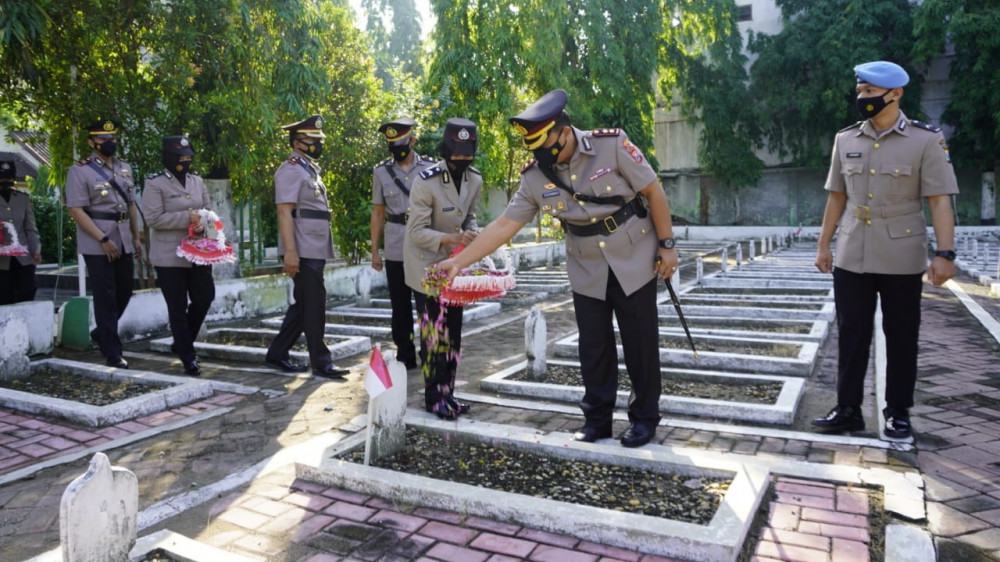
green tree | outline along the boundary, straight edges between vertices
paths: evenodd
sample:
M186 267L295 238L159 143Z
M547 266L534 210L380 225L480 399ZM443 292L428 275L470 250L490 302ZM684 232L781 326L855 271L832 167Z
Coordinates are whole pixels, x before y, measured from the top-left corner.
M365 12L367 19L365 30L368 34L373 46L372 50L376 66L375 76L382 80L384 89L392 89L396 79L391 70L400 70L403 74L418 77L423 75L423 63L420 15L413 0L362 0L362 8ZM385 21L387 17L391 23L391 29L386 28Z
M851 69L858 64L874 60L891 60L909 70L911 82L902 101L903 110L912 118L919 118L920 97L919 76L908 62L913 41L912 4L907 0L828 0L820 3L809 0L775 0L782 11L782 31L776 35L751 34L748 49L757 56L751 67L750 99L760 104L761 121L769 150L799 166L824 166L828 164L830 142L836 130L859 119L852 102L855 83Z

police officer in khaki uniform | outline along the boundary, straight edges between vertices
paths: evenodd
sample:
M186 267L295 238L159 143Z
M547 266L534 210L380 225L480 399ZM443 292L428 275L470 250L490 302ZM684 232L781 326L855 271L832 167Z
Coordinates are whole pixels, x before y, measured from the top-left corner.
M326 297L324 274L326 260L334 257L330 222L331 216L328 204L326 188L321 179L321 170L316 161L322 155L325 136L322 131L323 119L318 115L314 115L302 121L281 127L289 133L289 142L293 150L292 155L275 172L275 199L277 207L279 237L278 252L283 260L283 272L294 280L293 296L295 301L288 309L279 332L268 349L265 361L271 367L288 372L305 372L309 367L291 362L288 351L305 332L313 375L331 378L339 378L350 372L334 364L329 349L325 343Z
M906 118L897 104L910 77L901 67L891 62L879 61L856 65L858 108L864 120L837 133L825 188L829 193L819 240L816 265L821 272L833 272L839 334L838 403L827 416L813 420L813 425L827 432L859 431L865 427L860 411L872 337L876 299L880 297L887 348L885 435L897 438L911 436L908 409L912 406L915 387L923 273L927 271L930 281L938 286L954 276L954 222L950 196L959 192L945 141L939 128ZM926 197L938 247L928 270L926 224L921 203ZM837 235L835 261L829 249L835 230Z
M122 357L122 343L118 333L118 322L129 302L134 288L134 267L132 258L142 259L142 247L139 241L139 223L134 195L135 185L130 165L116 157L119 123L108 119L100 119L87 126L88 136L87 143L95 150L90 157L69 168L65 186L66 204L77 225L77 252L83 255L89 274L89 283L92 291L96 328L91 335L96 341L109 366L127 368L127 363Z
M14 188L16 177L16 163L11 160L0 160L0 223L10 223L16 231L19 243L27 247L29 254L22 256L0 256L0 305L29 301L33 300L36 292L35 273L36 265L41 263L41 246L32 206L28 194ZM4 244L8 244L6 228L1 227L0 236L5 237Z
M560 219L566 230L567 268L573 291L577 324L580 330L579 349L585 392L581 405L586 421L573 439L588 442L612 436L612 417L617 393L618 363L613 318L617 316L632 392L627 410L631 424L620 440L625 447L636 447L648 443L656 433L661 389L656 294L657 278L665 278L676 269L677 261L668 201L655 172L621 129L580 130L572 126L564 108L568 97L564 90L553 90L510 121L523 137L524 148L534 152L535 158L522 169L521 185L502 216L485 228L476 241L454 259L440 264L452 275L504 244L540 211Z
M149 259L156 269L157 279L167 306L169 323L174 342L172 348L181 360L186 375L200 376L200 365L194 349L194 343L215 296L215 289L211 265L197 265L177 255L178 246L188 234L189 225L197 232L203 231L198 210L212 208L203 180L191 168L194 152L189 140L184 136L167 136L163 138L162 161L165 168L146 177L142 205L146 222L152 229L149 253Z
M412 132L417 123L411 118L404 117L382 124L377 131L385 136L391 157L374 167L372 190L373 213L371 219L372 267L377 271L382 271L384 262L392 309L392 337L397 350L397 359L409 369L416 368L416 355L413 337L413 325L412 292L406 284L403 267L403 247L409 203L409 196L413 182L420 173L434 165L431 160L423 158L413 150L416 139ZM384 261L378 250L384 231Z
M463 307L444 305L436 298L425 294L422 282L427 267L448 257L456 246L467 245L475 239L478 229L475 213L481 195L482 179L480 172L471 166L477 146L477 127L471 120L453 117L446 122L439 151L444 161L425 171L414 182L410 197L410 214L405 233L403 257L406 284L413 290L421 323L422 346L427 353L423 366L425 385L425 409L444 419L454 419L469 410L469 405L456 401L453 395L461 342ZM428 341L429 325L446 325L448 333L438 341ZM442 323L437 319L444 314Z

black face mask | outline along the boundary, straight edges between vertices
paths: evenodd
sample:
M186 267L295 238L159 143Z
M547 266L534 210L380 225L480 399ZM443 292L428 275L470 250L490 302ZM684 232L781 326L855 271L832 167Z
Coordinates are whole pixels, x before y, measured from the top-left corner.
M403 144L405 145L396 146L394 145L389 147L389 149L393 158L395 162L402 162L411 152L409 144Z
M111 157L115 154L117 146L116 141L112 140L109 140L102 143L96 145L96 148L99 153L107 157Z
M453 177L456 181L460 181L458 178L463 176L465 172L472 162L471 160L448 160L448 165Z
M535 158L540 166L544 168L551 168L556 164L559 154L566 145L558 142L557 139L556 143L549 147L541 147L533 151Z
M11 180L0 180L0 191L8 191L12 189L14 184L15 183Z
M895 100L886 101L885 98L891 91L880 96L868 97L863 98L859 97L854 101L859 112L864 119L869 119L879 114L884 108Z
M323 151L324 146L321 140L315 140L309 144L303 141L299 141L306 146L304 153L312 159L316 159L320 157Z

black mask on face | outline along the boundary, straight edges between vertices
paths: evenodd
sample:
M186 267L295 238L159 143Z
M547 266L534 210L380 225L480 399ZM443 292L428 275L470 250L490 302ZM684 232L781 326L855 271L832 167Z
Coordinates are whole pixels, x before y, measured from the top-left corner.
M403 162L410 153L410 147L408 143L401 145L391 145L389 149L393 158L397 162Z
M4 191L4 192L8 191L12 189L14 184L13 180L3 179L5 180L0 180L0 191Z
M114 155L116 151L117 145L115 140L108 140L104 142L96 145L96 148L99 153L107 157L110 157Z
M162 157L162 162L165 169L178 177L182 182L187 173L189 172L192 162L192 160L180 161L180 156L175 154L164 154Z
M884 108L895 100L886 101L885 98L891 91L880 96L868 97L858 97L855 101L856 107L864 119L869 119L879 114Z
M562 143L558 143L558 137L556 143L548 147L540 147L533 151L535 158L540 166L544 168L551 168L556 164L559 154L566 145Z
M311 142L298 141L307 147L302 151L311 158L316 159L320 157L323 151L323 143L320 139L316 139Z
M465 172L472 162L471 160L448 160L448 164L449 168L452 172L453 178L457 176L463 176Z

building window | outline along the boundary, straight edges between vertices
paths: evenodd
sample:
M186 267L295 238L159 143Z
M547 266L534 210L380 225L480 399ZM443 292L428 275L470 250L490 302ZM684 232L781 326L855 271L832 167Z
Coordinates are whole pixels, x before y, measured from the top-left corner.
M741 22L752 21L752 5L742 5L737 7L738 9L738 21Z

